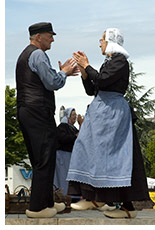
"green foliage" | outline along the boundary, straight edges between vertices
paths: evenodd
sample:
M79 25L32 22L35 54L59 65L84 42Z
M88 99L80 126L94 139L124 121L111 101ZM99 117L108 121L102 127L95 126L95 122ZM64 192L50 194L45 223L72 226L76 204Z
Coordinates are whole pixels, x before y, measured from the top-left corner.
M23 136L20 130L18 122L16 116L17 112L16 97L15 93L15 89L10 89L10 87L8 86L6 86L5 93L5 119L6 123L5 126L5 146L6 144L5 151L5 163L6 167L10 166L14 164L18 165L22 165L26 166L28 164L25 164L24 159L27 159L27 152L24 141Z
M150 177L155 178L155 130L151 130L149 133L149 140L147 144L146 151L146 155L150 163L150 167L149 174Z
M143 75L145 73L135 73L133 68L133 64L134 63L130 62L130 77L128 89L125 96L126 99L134 109L138 118L135 125L136 127L142 152L144 158L146 170L147 173L149 173L151 165L152 164L148 159L146 152L146 147L150 137L149 136L149 131L151 130L155 130L155 123L152 122L147 120L145 116L149 117L154 110L155 100L150 100L150 97L153 91L153 87L147 91L139 98L138 99L137 92L141 93L145 88L144 86L138 86L137 83L136 78Z
M155 88L152 88L147 91L139 98L137 98L137 94L138 92L142 92L145 88L144 86L138 86L137 83L136 79L139 75L140 76L144 75L144 73L140 73L136 74L134 71L133 67L133 63L131 61L130 63L130 77L128 89L126 93L125 97L127 100L132 106L136 112L137 117L142 121L142 120L146 120L145 117L146 116L150 116L150 115L154 110L155 100L150 100L149 96L150 97L154 89Z

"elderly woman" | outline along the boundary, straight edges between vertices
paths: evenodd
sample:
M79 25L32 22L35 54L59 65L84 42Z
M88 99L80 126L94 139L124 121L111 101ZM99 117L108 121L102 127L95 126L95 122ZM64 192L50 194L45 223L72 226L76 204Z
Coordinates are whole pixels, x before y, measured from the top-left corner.
M85 90L88 95L96 95L88 109L77 139L74 145L67 179L70 181L69 188L69 194L76 195L81 195L84 199L76 204L72 204L72 208L79 210L84 210L98 207L102 210L103 202L120 202L123 204L120 209L116 209L112 211L104 211L105 216L116 218L132 218L136 216L136 212L131 201L145 200L149 199L146 179L143 161L133 122L133 118L130 107L126 100L124 99L124 95L127 89L129 81L129 64L127 60L129 56L126 50L122 47L123 43L123 36L117 28L110 28L105 31L100 41L100 47L103 55L106 55L106 59L101 67L99 72L90 65L87 56L82 52L73 53L74 58L78 64L82 74L82 79Z
M66 195L68 190L68 183L66 180L67 174L68 172L71 155L74 143L78 135L79 131L74 125L76 121L77 117L77 116L76 112L74 108L67 108L64 113L64 117L62 119L60 124L57 128L58 136L58 149L56 155L56 166L55 171L54 184L58 187L62 189L63 189L62 192L65 196ZM81 123L81 117L82 116L78 115L78 120L79 126Z

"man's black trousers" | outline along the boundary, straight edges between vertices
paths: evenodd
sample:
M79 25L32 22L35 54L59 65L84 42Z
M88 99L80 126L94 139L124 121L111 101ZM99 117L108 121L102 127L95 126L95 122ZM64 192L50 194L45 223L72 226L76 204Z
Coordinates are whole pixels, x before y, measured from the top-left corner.
M53 207L54 203L53 198L53 182L55 166L56 154L56 141L57 137L56 130L56 125L53 112L49 108L45 107L35 106L34 107L30 106L19 106L18 109L18 118L28 152L33 171L32 184L32 188L30 200L30 205L29 209L32 211L39 211L45 208L49 207Z

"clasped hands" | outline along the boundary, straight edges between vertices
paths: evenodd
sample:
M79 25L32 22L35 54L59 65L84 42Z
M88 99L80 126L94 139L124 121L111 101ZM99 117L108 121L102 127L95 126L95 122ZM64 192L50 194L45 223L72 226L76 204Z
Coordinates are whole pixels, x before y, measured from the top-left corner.
M77 76L80 71L82 74L83 79L86 79L87 77L87 73L86 75L85 69L89 64L89 62L87 57L84 52L78 51L73 53L73 57L74 59L71 58L69 59L63 64L59 61L59 66L60 70L64 71L67 75L68 76Z
M87 74L85 70L85 69L89 64L88 58L87 57L84 52L78 51L79 52L74 52L73 55L74 60L75 60L82 75L82 78L85 80L87 78Z
M59 61L58 64L59 64L59 68L60 70L65 72L67 76L77 76L80 71L77 65L75 60L71 58L69 59L63 64Z
M79 52L74 52L73 55L73 57L77 64L81 67L85 69L89 64L89 62L87 57L84 52L78 51Z

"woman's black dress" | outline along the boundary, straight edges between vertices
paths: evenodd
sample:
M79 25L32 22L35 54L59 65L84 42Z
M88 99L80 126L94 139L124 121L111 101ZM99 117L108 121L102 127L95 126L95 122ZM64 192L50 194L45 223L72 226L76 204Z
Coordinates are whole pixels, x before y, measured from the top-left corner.
M101 202L122 202L135 201L150 200L148 192L147 182L145 173L144 164L139 143L134 123L137 119L135 114L132 108L131 109L132 118L133 124L133 165L132 178L131 182L132 186L130 187L101 188L96 188L88 184L81 183L73 181L69 181L69 186L68 195L82 195L83 199L91 200ZM117 92L125 94L129 81L129 65L125 57L121 54L115 54L111 56L111 60L102 65L99 73L89 65L86 69L88 76L87 80L82 80L87 94L90 95L97 95L98 90Z

